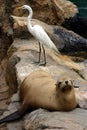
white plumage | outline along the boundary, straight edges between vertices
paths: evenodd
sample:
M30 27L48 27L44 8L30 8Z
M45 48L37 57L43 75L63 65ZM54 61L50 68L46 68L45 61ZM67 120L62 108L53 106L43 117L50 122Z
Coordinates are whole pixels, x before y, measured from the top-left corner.
M58 51L56 47L47 34L43 29L41 26L37 25L36 24L33 28L32 26L32 31L29 32L41 43L39 44L41 44L45 45L50 48L56 50L54 51ZM38 32L38 33L35 32L39 31Z
M23 6L18 8L18 9L22 8L23 9L27 9L29 12L29 16L27 18L27 26L30 33L38 40L39 44L40 53L39 56L39 61L38 61L40 64L41 50L41 46L43 48L44 54L44 66L46 63L46 59L44 46L42 45L44 45L54 50L59 53L59 52L54 44L47 34L44 30L40 25L36 25L32 26L31 24L31 20L33 15L33 12L31 7L27 5L23 5Z

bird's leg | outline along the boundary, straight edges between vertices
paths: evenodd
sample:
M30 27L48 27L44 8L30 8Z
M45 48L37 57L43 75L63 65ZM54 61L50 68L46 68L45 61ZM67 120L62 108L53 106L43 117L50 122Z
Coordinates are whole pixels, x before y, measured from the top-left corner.
M46 55L45 50L43 45L42 45L44 57L44 65L46 65Z
M41 45L39 41L39 62L40 64L41 52Z
M39 64L42 65L44 65L45 67L46 63L46 56L44 46L42 45L44 57L44 63Z
M34 62L36 63L40 63L41 53L41 45L39 41L39 60L37 61Z

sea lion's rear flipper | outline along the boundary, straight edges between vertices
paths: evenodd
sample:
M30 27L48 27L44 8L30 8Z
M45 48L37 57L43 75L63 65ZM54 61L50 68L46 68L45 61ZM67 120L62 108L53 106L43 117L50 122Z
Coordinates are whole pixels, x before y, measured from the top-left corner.
M0 120L0 124L3 123L13 121L19 119L20 119L21 114L20 114L19 110L15 112L1 119Z
M26 112L27 108L26 104L25 106L23 105L20 109L9 115L1 119L0 120L0 125L2 123L14 121L20 119Z

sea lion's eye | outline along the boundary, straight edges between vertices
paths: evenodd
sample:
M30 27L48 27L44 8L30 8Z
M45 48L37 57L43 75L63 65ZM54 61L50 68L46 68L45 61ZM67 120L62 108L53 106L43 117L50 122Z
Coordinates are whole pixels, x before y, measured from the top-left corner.
M66 84L68 84L68 81L65 81Z
M57 82L55 85L58 87L60 87L60 86L62 82Z
M60 85L62 83L61 80L58 84Z

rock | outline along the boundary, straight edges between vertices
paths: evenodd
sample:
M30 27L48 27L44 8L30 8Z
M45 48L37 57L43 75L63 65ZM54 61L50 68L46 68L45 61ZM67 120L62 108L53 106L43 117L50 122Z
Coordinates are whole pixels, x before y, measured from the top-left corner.
M5 1L7 0L3 1L0 1L1 8L0 9L0 63L2 59L3 61L3 58L6 58L7 50L13 41L12 34L13 36L13 32L12 25L10 22L9 17L11 14L11 8L12 4L11 1ZM10 7L9 5L10 3Z
M57 47L59 50L60 51L63 53L67 52L72 54L74 52L81 51L79 52L84 51L86 52L87 48L87 39L84 38L71 31L69 31L64 28L59 26L55 26L49 25L43 22L36 19L32 19L31 23L33 24L31 25L35 25L38 24L43 27L43 28L48 34L51 39ZM15 29L14 33L14 37L21 37L22 39L27 38L29 38L31 36L27 28L26 27L26 17L20 17L14 16L12 15L13 18L15 22L14 25L14 29ZM24 33L25 32L27 33Z
M65 20L62 24L62 26L68 29L69 30L71 30L83 37L87 39L87 18L83 17L82 17L77 14L78 15L76 15ZM84 29L85 27L85 31Z
M10 96L9 96L9 88L8 85L6 84L6 81L5 81L5 74L6 74L6 64L7 64L7 59L5 58L0 62L0 118L4 111L6 111L7 108L9 103L9 98ZM5 127L5 125L0 125L0 130L7 130L7 128ZM1 53L0 53L1 54ZM0 56L1 56L1 55Z
M75 92L78 104L79 104L80 108L82 108L87 109L87 96L86 91L87 93L87 88L86 90L82 89L81 90L77 88L75 88ZM85 86L85 88L86 88L86 87Z
M7 66L6 77L7 84L9 87L10 92L10 96L15 92L18 92L21 83L25 77L33 71L37 69L43 69L51 74L55 80L65 75L66 76L70 77L76 81L75 85L78 86L78 82L79 83L80 91L78 89L77 93L80 96L82 89L86 90L87 83L84 79L85 75L81 78L81 74L78 73L85 69L85 68L84 64L76 63L72 61L72 60L65 56L60 56L62 55L57 56L47 48L47 58L48 62L46 67L41 67L31 63L34 61L38 58L38 53L37 49L38 49L36 40L32 39L28 40L21 40L19 39L14 41L13 45L9 48L13 41L13 33L12 22L9 16L12 14L17 15L20 13L21 16L23 12L19 12L19 13L15 11L15 7L25 3L25 1L23 0L17 0L13 1L9 0L10 1L0 1L1 8L0 9L0 36L1 34L0 41L0 62L6 55L7 57L7 49L8 51L8 58L9 58ZM43 2L39 0L35 1L30 1L26 0L26 3L30 4L34 11L34 18L40 19L50 24L60 24L67 18L71 16L76 14L78 11L77 7L72 3L66 0L60 1L57 2L56 0L52 1L45 0ZM7 106L8 102L7 98L6 101L4 105L3 104L4 102L0 104L3 110L8 109L7 110L2 117L7 115L13 112L19 108L20 106L20 100L18 97L18 93L15 95L17 96L13 96L10 104L7 109ZM8 130L19 130L23 129L23 124L24 122L22 120L17 122L7 124L7 126ZM0 93L1 91L4 98L3 91L8 91L6 87L0 86L1 87L0 91ZM49 120L49 128L55 129L54 124L52 127L51 122L51 120ZM85 112L84 118L86 119L86 110L81 109L79 110L83 113ZM86 102L83 103L85 104L81 104L81 107L86 108ZM59 124L61 122L60 126L58 126L59 129L62 128L62 123L60 120ZM78 126L78 122L80 123L80 121L74 122L75 126ZM0 126L0 129L5 130L3 129L7 130L6 129L5 125L4 127ZM49 28L53 33L55 32L54 28ZM83 125L86 130L85 126L86 127L84 123L80 125L82 129ZM30 129L25 123L24 127ZM62 48L64 47L64 43L65 41L63 40ZM63 38L59 38L59 41L63 39L64 36L61 37ZM5 75L3 74L0 78L4 77L5 79ZM76 115L76 111L73 111L73 114ZM24 32L20 34L22 35L26 32L24 29ZM85 97L85 96L82 95L83 101ZM45 114L49 113L51 114L54 112L48 112ZM78 115L77 119L79 120L80 119ZM84 41L86 47L86 42L84 39ZM54 118L56 119L56 115L54 115ZM66 125L65 120L64 121L64 125ZM23 14L26 16L27 14L28 13ZM74 71L73 69L77 70L79 71ZM2 112L4 111L0 111L0 115ZM29 32L27 36L28 38L29 34ZM51 35L50 37L55 37ZM42 127L40 125L38 128ZM72 126L71 120L70 121L70 122ZM53 14L49 16L49 14ZM2 67L4 69L3 64ZM71 126L69 126L69 130L70 128ZM68 118L67 114L66 117ZM0 67L1 69L1 64ZM60 115L62 114L61 112Z
M23 121L16 121L16 122L8 124L7 127L8 130L22 130L23 126Z
M4 58L6 54L6 51L12 43L13 41L13 23L11 17L10 19L10 15L15 14L13 15L18 15L19 17L19 15L23 16L27 15L27 13L22 11L19 12L15 10L15 7L25 4L28 4L33 8L34 12L34 17L50 24L59 24L64 21L65 18L68 18L73 15L77 13L78 11L77 7L72 2L65 0L59 1L61 0L56 1L56 0L51 1L49 0L44 0L43 2L40 0L35 1L21 0L23 1L17 0L13 1L9 0L8 1L4 0L6 1L0 1L1 8L0 9L0 37L1 35L0 40L0 60Z
M22 11L18 12L19 11L15 11L15 7L20 6L22 4L27 4L31 5L32 9L33 7L34 13L34 18L40 19L41 20L50 24L59 24L64 21L65 18L68 18L73 15L77 13L78 11L77 7L72 2L65 0L61 0L63 1L58 0L58 2L55 0L51 1L49 0L45 0L42 2L41 0L35 1L30 1L26 0L26 3L25 0L20 1L20 0L11 1L11 0L6 1L7 0L3 1L0 1L1 8L0 9L0 61L5 57L7 53L6 53L10 45L12 44L13 40L13 23L11 17L10 19L10 15L14 14L15 15L19 15L17 16L21 15L22 17L24 13L24 16L28 14ZM24 31L23 34L25 33Z
M15 56L10 57L7 63L6 76L6 81L9 87L9 91L10 95L11 95L17 91L17 86L16 75L15 66L20 59L14 55ZM10 53L12 54L12 50L13 51L12 49ZM10 61L11 61L11 62L10 63Z
M9 62L10 64L15 63L17 64L14 64L15 70L17 73L17 79L20 78L21 80L22 81L25 77L26 76L34 70L38 68L42 68L43 69L48 70L48 68L49 68L51 72L54 66L55 70L59 64L58 70L59 70L61 74L62 76L63 71L66 71L66 74L68 70L72 73L74 72L75 75L73 76L78 75L78 74L72 70L72 68L75 69L80 70L85 68L83 64L73 62L71 59L66 56L65 57L61 55L59 55L59 57L54 54L49 48L44 48L48 51L46 51L47 55L47 61L48 59L47 65L46 67L42 67L31 63L35 62L34 61L38 59L38 42L34 39L32 38L28 40L21 39L23 40L19 39L15 39L14 43L13 43L8 52L8 55L12 54L12 56L10 58ZM56 71L54 75L56 74L60 76L61 75L57 73ZM23 78L23 79L19 77L22 76ZM11 51L14 50L13 52ZM52 54L49 53L51 52ZM16 60L19 59L21 60Z
M86 121L87 117L87 113L86 110L82 110L78 108L74 110L69 112L49 112L45 110L39 109L35 111L30 113L30 114L26 116L26 118L24 126L25 130L44 130L42 129L51 130L49 129L53 130L57 130L55 129L59 130L61 129L62 130L67 130L65 129L70 130L70 129L73 130L84 130L84 129L86 130L87 129L87 125Z
M2 113L7 107L8 106L7 102L9 97L9 93L8 90L9 88L6 83L5 79L6 69L7 60L5 57L0 64L0 112Z
M25 116L25 123L23 126L23 121L22 123L22 127L20 121L17 124L18 124L18 128L14 129L17 130L19 127L19 129L24 126L24 128L27 130L32 129L32 130L36 129L40 130L44 128L47 129L72 129L72 130L76 129L80 129L82 130L87 128L86 121L87 115L87 110L82 109L83 108L87 109L87 82L78 72L85 68L84 64L76 63L72 61L69 57L65 57L61 55L57 55L57 56L48 48L46 48L47 60L47 65L45 66L41 66L34 64L34 60L35 62L38 58L38 43L35 39L31 38L32 39L16 39L9 49L8 53L9 57L10 55L9 60L10 58L9 63L10 64L14 63L14 70L13 67L9 69L11 70L9 71L15 70L14 73L8 73L10 78L12 78L12 75L15 75L15 78L14 78L18 85L18 89L16 85L16 91L18 91L21 83L27 75L28 75L33 71L40 69L42 69L50 73L55 80L56 80L62 77L68 77L74 80L74 85L80 88L75 88L76 97L79 105L81 108L81 109L79 108L69 112L52 112L41 110L43 109L39 110L39 109L29 114L29 118L26 117L28 116ZM14 96L12 98L11 103L9 107L8 106L8 111L3 115L5 116L8 114L12 113L12 112L17 110L20 106L19 102L18 93ZM14 125L11 123L7 124L8 130L9 130L16 126L16 123L15 121ZM83 113L84 115L84 122L83 119ZM74 69L77 70L79 71L74 71ZM67 122L67 126L66 124Z
M26 4L31 6L33 10L34 14L34 16L33 17L49 24L55 24L53 25L57 24L57 25L62 23L65 19L73 16L77 13L78 13L78 9L76 5L69 1L65 0L60 0L62 1L58 0L45 0L43 1L39 0L35 1L21 0L23 1L18 0L20 1L16 3L15 1L15 5L13 2L13 15L19 16L23 16L27 15L27 13L22 11L19 11L15 10L15 6L16 7Z

